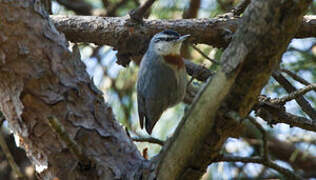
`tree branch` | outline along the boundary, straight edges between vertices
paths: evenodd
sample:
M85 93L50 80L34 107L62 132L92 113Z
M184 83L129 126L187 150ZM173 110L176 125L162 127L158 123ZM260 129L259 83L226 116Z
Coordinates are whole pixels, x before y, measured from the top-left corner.
M189 7L183 11L182 18L184 19L188 19L197 18L199 9L200 8L201 0L190 0ZM192 59L189 47L190 42L185 41L182 45L180 51L181 56L185 58Z
M161 140L156 138L150 137L133 137L132 140L136 142L147 142L157 144L162 146L164 145L164 141Z
M280 69L280 71L285 73L287 74L292 78L298 82L300 82L302 84L307 85L305 86L310 85L310 83L293 72L290 71L286 69Z
M194 49L205 58L213 63L218 65L219 64L216 60L212 59L209 57L202 51L197 47L194 45L192 45L193 49Z
M293 169L297 169L302 170L308 174L312 174L313 173L316 166L316 157L297 148L294 144L289 142L281 141L269 133L267 131L267 142L268 148L270 155L276 159L286 162L291 165ZM245 122L242 127L243 131L242 137L252 146L256 149L259 149L257 148L263 144L258 140L261 139L260 133L251 123L247 123ZM298 154L297 155L295 159L290 160L293 154L294 153Z
M273 169L286 176L287 178L292 179L302 179L302 178L289 170L290 169L284 168L275 163L271 161L268 161L260 157L240 157L228 156L224 156L214 161L219 162L235 162L252 163L256 163L264 165Z
M250 3L252 1L250 0L241 0L237 5L237 6L233 8L232 13L235 15L233 16L238 16L242 14Z
M266 160L269 160L268 145L267 138L267 134L263 127L256 121L256 119L250 116L248 116L247 119L249 119L251 123L255 125L255 126L260 132L262 136L262 148L263 146L262 158Z
M306 93L312 90L316 90L316 84L312 84L305 86L305 87L292 92L288 95L280 98L276 98L271 100L272 103L277 104L285 104L285 103L294 99L296 99L300 96L302 96Z
M13 171L17 177L17 179L23 179L25 178L19 167L14 160L14 159L6 142L3 136L2 132L0 132L0 145L1 149L3 152L11 167Z
M183 12L183 16L182 14L183 19L195 18L197 17L201 2L201 0L190 0L189 8Z
M240 18L216 18L212 19L208 18L204 19L193 19L171 20L144 20L142 26L136 26L129 22L129 17L122 17L112 18L89 16L50 16L58 30L63 32L68 40L74 42L89 42L101 45L108 45L113 47L119 51L118 55L119 59L118 63L124 66L128 65L131 57L142 56L145 52L150 39L157 32L167 29L172 29L182 34L192 34L190 39L192 43L201 43L211 45L215 47L226 47L229 43L225 37L228 31L235 32L237 27L240 22ZM301 25L296 34L296 37L303 38L316 36L314 29L316 29L316 16L308 16L301 21ZM136 42L138 46L134 46Z
M312 119L316 119L316 111L310 104L303 96L297 96L295 99L296 101L300 106L305 113ZM279 72L275 71L272 76L288 93L292 93L292 92L296 91L296 89L283 75Z
M129 14L131 19L137 22L142 22L143 20L143 18L145 14L155 1L156 0L147 0L144 4L134 10L132 10Z
M274 68L279 65L282 53L286 50L288 44L295 34L302 20L303 14L311 1L302 1L298 2L293 0L286 3L280 1L268 0L252 1L243 16L239 27L230 44L225 50L220 61L222 65L211 80L208 80L204 87L199 93L191 107L178 126L172 138L168 140L160 155L160 159L158 165L158 179L199 179L204 172L207 166L217 157L223 144L228 137L233 135L238 136L240 124L227 116L227 112L232 111L238 112L239 116L243 118L248 114L252 107L256 102L255 98L258 96L262 88L267 82ZM283 13L289 16L283 16L281 23L279 18ZM265 45L269 42L269 46Z
M186 60L184 61L187 72L190 76L194 76L197 80L202 81L206 81L209 77L214 75L214 72L211 71L205 67L201 65L196 64L188 60Z
M304 38L309 37L307 36L312 37L316 37L315 27L316 23L316 20L315 15L307 15L309 16L304 16L303 20L300 27L300 30L297 32L295 37L298 38ZM309 36L310 35L311 35L313 36Z
M257 116L258 115L259 116L270 124L283 123L289 124L291 126L300 127L300 128L316 132L316 120L310 120L306 118L295 115L288 113L285 111L285 107L281 104L273 103L273 100L270 99L265 97L260 96L258 99L259 103L254 108Z

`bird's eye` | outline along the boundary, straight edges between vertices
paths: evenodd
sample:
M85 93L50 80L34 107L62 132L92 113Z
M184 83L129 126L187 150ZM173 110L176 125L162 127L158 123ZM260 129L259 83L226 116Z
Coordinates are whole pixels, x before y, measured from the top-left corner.
M166 38L166 41L172 41L174 39L172 38Z

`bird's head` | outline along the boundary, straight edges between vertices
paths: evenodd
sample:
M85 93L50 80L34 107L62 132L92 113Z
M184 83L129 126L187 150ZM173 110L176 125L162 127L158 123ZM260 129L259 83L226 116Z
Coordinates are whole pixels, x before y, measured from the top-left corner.
M172 30L165 30L153 36L152 40L151 38L150 47L148 48L152 48L158 55L166 56L167 55L179 55L182 42L187 39L190 35L184 35L182 36L178 33Z

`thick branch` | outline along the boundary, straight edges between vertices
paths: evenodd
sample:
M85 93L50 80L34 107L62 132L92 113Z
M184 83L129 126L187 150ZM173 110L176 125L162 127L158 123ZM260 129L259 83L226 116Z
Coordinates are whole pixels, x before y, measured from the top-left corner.
M129 62L129 57L139 56L143 54L147 48L147 45L151 37L158 32L167 29L172 29L182 34L191 34L190 42L197 43L201 43L211 45L215 47L226 47L229 43L225 37L227 30L234 32L240 22L240 18L233 18L227 19L223 18L205 19L193 19L171 20L144 20L142 25L136 25L130 22L128 17L112 18L89 16L90 17L78 16L50 16L58 30L62 31L68 40L74 42L89 42L101 45L108 45L113 47L118 50L121 58L126 57L127 60L118 63L126 66ZM315 37L316 35L314 29L316 29L316 16L309 16L301 20L302 24L297 33L297 37L301 38L308 37Z
M243 118L248 114L254 104L262 88L267 82L272 73L273 69L278 66L283 52L285 51L290 41L294 36L302 20L303 14L311 1L299 1L291 0L284 3L280 1L268 0L258 0L252 2L246 10L232 41L228 47L224 52L221 59L222 65L212 79L207 82L204 89L199 92L199 97L196 98L194 103L177 128L173 137L167 142L160 157L160 162L158 168L158 179L198 179L204 173L206 168L219 154L221 148L226 139L233 134L238 136L239 125L229 117L227 117L227 111L233 111L238 112L239 116Z

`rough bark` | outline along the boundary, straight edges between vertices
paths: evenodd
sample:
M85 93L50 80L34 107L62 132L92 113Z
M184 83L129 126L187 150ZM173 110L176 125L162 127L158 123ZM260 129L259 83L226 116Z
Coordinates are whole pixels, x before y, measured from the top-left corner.
M77 48L72 54L68 51L65 39L54 28L43 11L37 0L17 1L0 1L0 15L1 19L0 32L0 78L6 80L0 82L0 109L6 117L15 133L20 136L20 141L36 166L49 166L40 176L48 179L57 176L61 179L90 177L90 179L102 177L106 179L137 179L147 164L120 126L114 120L110 107L104 103L101 95L89 79L80 60ZM182 33L192 32L194 42L214 44L223 47L229 43L224 39L226 23L241 24L232 41L222 57L223 65L213 79L207 83L184 120L180 124L174 136L164 148L158 168L158 179L198 179L205 171L207 166L218 154L227 137L238 131L239 126L231 119L245 116L250 110L263 86L271 75L273 69L278 63L290 40L295 34L302 20L302 15L310 1L304 0L298 2L294 0L283 1L257 0L252 3L241 20L235 19L227 20L177 20L172 23L168 21L145 21L143 26L137 27L124 18L70 17L81 21L71 24L66 17L60 22L72 30L60 28L71 41L90 42L112 45L128 55L141 54L147 45L149 37L156 32L169 27ZM51 116L56 117L70 136L82 149L82 154L91 160L91 166L83 167L76 156L70 152L66 144L48 125L47 120ZM140 43L140 47L134 46L135 42Z
M14 133L20 137L20 145L25 149L28 156L37 168L44 167L40 175L43 179L51 179L55 177L62 179L106 179L134 179L142 173L143 167L146 163L133 143L113 117L111 108L105 103L101 93L95 87L85 71L85 67L81 61L78 49L74 47L74 52L69 52L67 43L63 35L56 30L38 0L21 0L5 1L0 0L0 84L0 108ZM47 119L52 116L56 117L71 139L77 144L83 156L90 160L89 164L79 161L77 156L70 151L66 144L54 130L49 127Z
M110 45L119 51L118 57L119 59L119 63L125 66L129 63L129 58L141 56L145 51L150 38L157 32L167 29L172 29L182 34L191 34L190 42L194 43L201 43L211 45L215 47L225 47L229 44L231 32L235 32L240 21L240 18L217 18L211 19L207 18L203 19L190 19L168 20L144 20L142 25L133 23L130 21L129 17L112 17L78 16L50 16L57 29L65 34L67 40L74 42L89 42L101 45ZM315 27L316 29L316 16L306 16L301 22L302 24L297 32L296 37L303 38L316 36ZM137 46L135 46L135 42L137 42Z
M162 153L160 163L158 167L158 179L198 179L204 172L209 163L212 163L212 158L216 159L225 140L234 133L238 134L239 125L230 118L245 117L251 109L262 88L267 82L275 67L277 67L280 61L282 53L286 50L287 45L294 36L302 21L303 15L311 1L290 1L258 0L251 3L242 18L241 23L230 44L223 54L221 61L223 63L221 68L201 92L189 112L181 122L172 138L167 144Z

